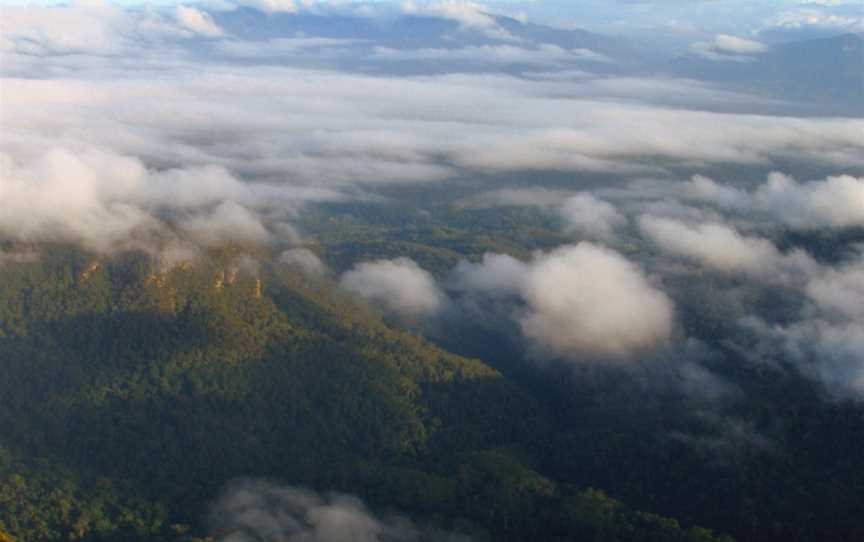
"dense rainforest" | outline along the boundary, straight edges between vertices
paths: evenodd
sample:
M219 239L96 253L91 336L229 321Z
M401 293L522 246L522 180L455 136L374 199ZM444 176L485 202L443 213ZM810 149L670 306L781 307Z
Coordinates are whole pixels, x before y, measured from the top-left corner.
M199 540L220 537L207 520L208 510L224 484L239 478L258 478L359 495L374 509L392 511L481 540L570 540L711 541L728 539L631 506L569 475L557 476L555 462L580 461L595 443L568 442L572 455L569 459L550 452L565 442L556 434L554 405L482 361L454 355L409 332L393 329L374 311L337 294L324 278L312 278L284 266L270 264L266 253L253 247L229 246L211 250L194 261L165 265L136 250L102 257L68 245L41 246L39 257L7 261L0 269L0 417L0 529L3 539L21 542L61 540Z
M356 494L375 512L400 515L478 540L711 541L864 540L864 472L859 456L864 437L864 409L859 402L829 397L815 382L780 364L753 365L729 342L728 313L736 303L781 316L789 307L783 293L730 288L730 279L705 276L700 284L670 282L686 332L725 354L711 368L737 387L733 400L696 401L656 374L663 359L631 368L527 364L524 346L491 312L476 320L454 317L429 328L394 319L338 289L333 276L365 258L408 255L440 274L464 257L477 258L490 249L522 256L561 242L558 224L531 210L440 209L424 216L380 206L335 206L305 215L310 247L323 255L332 272L310 273L281 261L273 249L231 243L201 251L193 258L167 260L137 249L99 254L66 244L3 245L6 259L0 267L0 533L19 542L51 540L221 540L225 534L211 516L215 501L237 479ZM804 248L824 261L839 260L864 237L860 228L833 235L789 232L776 240L780 246ZM736 298L717 298L711 288L736 292Z

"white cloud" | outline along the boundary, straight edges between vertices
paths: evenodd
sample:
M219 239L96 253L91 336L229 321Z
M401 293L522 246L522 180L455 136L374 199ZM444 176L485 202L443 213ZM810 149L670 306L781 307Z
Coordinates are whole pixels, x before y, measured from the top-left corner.
M697 55L709 60L729 62L751 62L753 59L752 55L760 54L766 51L767 47L762 43L757 41L726 34L718 34L712 42L696 42L690 45L690 50Z
M3 7L3 25L2 50L32 55L64 54L77 53L112 54L118 53L124 48L124 44L111 26L122 23L124 16L123 10L105 5L101 6L85 6L78 5L63 7Z
M833 316L855 321L864 326L864 262L845 266L838 269L828 269L811 280L806 287L806 294L822 309Z
M279 258L279 262L289 266L294 267L309 275L322 275L327 268L317 255L308 249L300 247L296 247L283 252Z
M702 175L693 175L689 181L685 182L681 188L680 192L685 199L712 203L724 208L732 209L750 207L750 196L745 192L736 188L720 184L712 179Z
M509 255L486 253L480 263L460 262L453 271L453 282L456 288L465 291L482 293L495 296L506 296L515 294L521 290L529 271L529 265Z
M860 9L858 14L836 13L823 9L810 7L801 7L782 11L772 17L762 30L774 28L799 30L808 28L827 29L836 31L861 32L864 28L864 18L860 14Z
M404 14L438 17L455 21L464 28L475 28L483 30L492 37L509 39L511 35L498 25L487 6L466 0L442 0L434 2L417 3L410 0L406 0L401 5Z
M725 34L720 34L715 37L714 44L718 50L738 54L752 54L764 52L767 48L764 44L757 41Z
M477 62L495 64L530 64L554 66L583 61L610 63L614 61L607 56L587 49L566 49L553 44L541 44L531 47L523 47L506 45L492 45L472 46L455 49L417 49L403 50L381 47L375 49L375 58L382 60L403 61L448 61Z
M590 238L600 240L613 240L616 235L616 231L627 224L627 219L610 203L599 199L589 193L581 193L573 196L565 200L559 210L561 215L565 222L565 228L571 232L577 232Z
M820 181L813 181L801 184L789 176L777 172L770 174L766 183L755 192L754 198L758 207L772 211L786 222L794 225L844 227L849 226L864 225L864 178L858 178L848 175L832 176Z
M404 78L373 77L311 70L220 66L201 78L183 70L145 82L120 72L107 80L61 77L48 80L4 79L4 124L8 131L2 145L7 148L26 135L31 149L47 141L53 146L69 146L69 140L113 149L121 154L154 158L163 163L219 164L242 175L317 189L371 183L432 181L453 176L459 167L481 171L546 170L634 173L657 172L657 166L646 164L644 157L658 157L655 163L712 163L765 164L781 158L854 165L862 161L861 121L841 119L803 119L710 113L657 107L634 103L611 103L588 98L562 99L559 95L571 84L552 81L526 81L514 77L474 75ZM482 112L471 104L486 103Z
M777 339L785 354L792 360L797 362L804 374L808 374L824 383L829 392L844 398L864 399L864 359L860 356L864 349L864 274L864 262L859 260L831 269L823 269L812 277L804 291L813 306L802 314L801 320L790 325L771 328L764 327L760 330L763 335Z
M376 305L380 304L387 310L406 317L418 317L429 316L437 312L443 305L445 298L432 276L415 262L407 258L397 258L393 260L383 260L361 263L342 275L339 283L342 288L359 296Z
M297 3L293 0L231 0L236 4L255 8L267 13L297 13L299 10Z
M439 532L425 533L405 517L380 517L373 514L360 499L350 495L333 493L325 495L303 488L290 486L277 486L266 482L251 480L239 480L229 485L211 508L209 516L213 533L220 542L239 542L251 540L266 542L300 541L305 542L407 542L426 539L433 534L446 540L463 541L467 539L454 534Z
M492 26L496 24L488 8L480 4L466 0L444 0L417 4L409 0L402 3L403 12L411 14L433 14L457 21L466 26L474 26L483 27Z
M229 201L221 204L212 211L199 213L180 222L178 226L199 242L207 244L218 244L226 240L259 243L266 243L272 237L266 228L255 214L239 204Z
M641 231L665 251L678 255L688 256L714 268L726 271L755 271L764 272L779 256L774 246L764 239L743 237L734 230L722 224L710 223L691 226L675 220L650 216L642 216L639 221Z
M722 184L710 178L698 175L683 183L660 183L654 190L653 198L677 198L684 201L705 203L725 212L733 213L740 218L759 219L794 227L840 228L864 225L864 178L847 175L830 176L824 179L800 183L790 176L780 172L771 172L765 182L748 190ZM634 197L638 191L645 197L645 187L635 186L628 192L626 197Z
M0 155L0 235L10 239L37 241L46 239L81 242L95 249L104 250L131 237L148 232L167 230L162 218L177 220L191 233L211 241L217 234L229 239L264 241L270 238L259 217L244 206L265 210L273 206L291 206L295 197L294 193L271 186L241 182L223 168L214 166L198 166L160 170L147 169L139 159L99 149L79 149L53 148L22 163L5 154Z
M198 36L219 37L223 33L207 13L189 6L177 6L172 14L152 9L140 10L126 9L106 3L77 2L70 5L61 5L49 7L31 6L3 6L3 34L0 38L0 51L6 54L15 54L44 57L70 55L133 56L140 54L143 47L152 46L157 43Z
M0 233L9 238L28 241L51 240L64 240L81 241L97 247L106 246L130 236L134 230L152 225L153 219L139 208L125 201L114 201L103 196L106 183L97 170L103 164L109 165L118 184L133 182L144 174L142 166L135 160L112 156L95 156L86 161L63 149L54 149L27 166L19 165L6 155L0 156Z
M359 44L358 40L316 37L295 37L293 38L276 38L264 41L223 40L216 43L215 49L224 54L238 58L259 58L308 55L314 52L320 55L325 51L335 53L340 52L346 54L351 51L347 48Z
M788 273L806 273L818 266L807 254L797 252L782 255L769 240L756 236L745 236L725 224L715 223L705 223L690 225L673 219L644 216L639 219L640 230L664 251L670 254L687 257L711 268L726 272L742 272L777 280L787 277Z
M176 19L181 27L196 34L209 37L218 37L224 34L223 30L215 23L210 15L193 7L178 5L176 8Z
M858 0L798 0L797 4L804 5L836 6L855 5L858 5Z
M565 246L548 253L537 253L530 262L522 262L507 255L486 254L480 263L463 262L454 269L452 283L460 292L500 299L511 297L522 302L522 308L512 314L537 355L579 362L629 359L640 353L648 353L667 341L673 332L673 303L664 293L651 284L640 268L615 251L585 242Z
M541 255L533 262L522 291L529 310L520 320L523 333L535 343L541 351L575 360L597 358L625 358L653 349L670 338L673 326L673 304L664 293L652 286L641 270L618 253L585 242Z

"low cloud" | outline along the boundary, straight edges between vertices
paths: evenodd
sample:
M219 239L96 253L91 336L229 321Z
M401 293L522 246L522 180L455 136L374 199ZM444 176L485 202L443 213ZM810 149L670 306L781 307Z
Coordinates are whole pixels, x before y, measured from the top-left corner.
M684 185L683 198L712 204L722 209L739 212L744 211L767 214L780 223L798 227L828 227L839 228L864 225L864 178L847 175L830 176L823 180L800 183L790 176L779 172L772 172L765 182L751 191L722 185L711 179L703 176L695 176Z
M176 9L176 19L181 27L194 33L202 36L211 37L219 37L224 34L223 30L215 23L210 15L202 11L192 7L178 5Z
M4 6L3 13L4 32L0 41L1 51L32 55L71 54L82 53L105 54L117 54L126 49L126 43L117 28L128 22L124 10L106 5L76 6L59 7L39 7L33 6L8 8Z
M93 249L107 250L118 243L146 232L166 233L166 219L199 239L217 243L220 238L264 242L270 237L261 217L251 208L264 209L275 205L290 206L297 200L293 192L271 186L241 182L221 166L197 166L159 170L149 169L138 159L98 149L73 150L54 148L23 163L0 153L0 235L8 239L23 241L50 240L80 242Z
M317 37L294 37L292 38L275 38L264 41L222 40L214 45L215 50L230 57L246 59L255 59L296 57L313 54L321 55L325 52L332 55L337 52L346 56L351 52L349 48L358 44L359 40Z
M326 270L326 266L315 253L306 248L298 247L283 252L279 257L279 262L288 266L296 268L309 275L322 275Z
M753 55L760 54L767 50L766 46L760 42L729 35L722 34L715 37L714 41L706 42L695 42L690 45L690 52L704 59L721 62L752 62L754 59Z
M641 231L663 250L675 255L687 256L714 268L725 271L747 271L764 273L780 255L769 241L754 237L744 237L734 230L722 224L712 223L699 224L691 226L675 220L650 216L640 217L639 224Z
M589 238L599 240L613 240L616 236L616 231L627 224L627 218L623 215L611 204L587 193L575 195L565 200L559 210L561 215L565 222L565 229L571 232L577 232Z
M524 262L505 254L496 254L488 253L483 256L481 263L473 263L464 261L459 263L453 271L453 286L460 291L477 292L494 296L508 296L521 291L528 275L530 267Z
M360 499L350 495L335 493L323 494L294 486L279 486L262 481L242 480L229 484L210 511L211 532L221 542L469 542L468 537L419 527L409 520L400 516L380 517L372 513Z
M128 238L134 230L152 225L154 219L141 209L124 201L115 201L102 195L110 189L107 180L98 175L96 162L111 164L115 181L119 184L138 178L145 173L138 162L112 156L94 156L84 160L66 150L57 149L22 167L7 156L0 156L0 232L5 237L21 241L60 240L80 241L93 245L106 245Z
M757 41L730 35L722 34L715 37L714 45L719 51L737 54L754 54L763 52L767 49L765 45Z
M530 48L504 44L506 45L493 45L473 46L456 49L423 49L403 50L381 47L375 49L375 58L380 60L397 61L449 61L494 64L528 64L558 66L585 61L607 63L614 62L610 57L587 49L566 49L553 44L541 44Z
M246 6L261 10L266 13L296 13L300 10L297 4L294 0L235 0L234 3L241 6Z
M256 215L241 205L229 201L221 204L211 211L197 214L180 222L179 228L190 235L193 239L204 244L219 244L225 241L239 241L260 244L266 243L271 239L271 234Z
M725 185L721 185L710 178L702 175L693 175L691 179L683 184L680 192L684 199L712 203L726 209L743 209L751 206L750 197L747 193L739 189Z
M430 2L415 2L411 0L406 0L400 5L404 14L434 17L451 20L458 23L460 27L482 30L489 37L501 40L513 40L513 36L498 24L488 7L468 0L442 0Z
M769 240L756 236L743 235L731 227L720 223L710 223L689 224L676 220L651 216L644 216L639 219L639 225L641 232L663 251L676 256L683 256L713 269L725 272L741 272L768 279L781 280L788 277L790 273L806 273L818 267L816 262L804 252L794 251L788 254L782 254Z
M412 260L404 257L395 259L361 263L342 275L339 285L344 289L361 297L374 304L382 306L387 310L400 316L412 318L431 316L441 309L446 299L431 275Z
M576 360L595 357L627 358L637 353L652 349L669 339L673 328L673 304L667 296L651 284L640 269L617 252L586 243L564 247L538 257L533 263L522 291L529 311L520 319L523 333L543 351Z
M603 359L624 359L653 350L668 340L673 332L674 309L671 300L652 284L640 268L613 250L584 242L577 245L565 246L548 253L538 253L530 262L524 263L506 255L487 254L479 264L462 263L455 269L453 282L458 290L499 297L507 295L521 299L523 307L514 313L523 333L540 356L566 359L575 362Z
M864 326L864 261L836 269L830 269L813 279L807 286L806 291L809 298L825 311L835 317L859 322Z
M784 325L772 325L762 322L750 322L751 327L767 344L763 347L783 354L790 361L794 362L802 373L822 382L828 392L841 399L864 399L864 361L861 356L864 345L864 261L858 260L833 268L826 268L815 274L802 291L810 303L795 322Z
M48 7L35 6L3 6L4 32L0 40L0 52L41 57L70 55L135 56L146 46L165 46L173 41L202 36L214 38L223 36L224 32L213 20L209 14L194 7L179 5L172 12L149 9L141 10L127 9L107 3L93 2L76 2L69 5L60 5Z
M857 178L850 175L833 176L821 181L814 181L801 184L790 176L775 172L769 175L767 183L756 191L754 198L758 207L770 210L790 224L805 226L817 226L842 227L864 225L864 178Z
M829 4L822 4L816 7L816 2L809 2L810 6L805 6L784 10L774 16L770 20L761 30L764 31L773 29L790 30L815 29L830 30L836 32L861 32L864 28L864 17L861 16L860 5L848 11L836 12L825 8ZM832 4L837 7L843 4Z

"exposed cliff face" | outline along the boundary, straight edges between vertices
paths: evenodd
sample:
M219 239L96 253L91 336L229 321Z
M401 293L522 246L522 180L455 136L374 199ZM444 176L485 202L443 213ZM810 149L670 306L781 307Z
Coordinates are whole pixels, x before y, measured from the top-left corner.
M160 307L168 312L176 312L181 295L178 288L181 283L200 280L201 273L210 275L210 288L217 293L223 293L229 288L251 299L261 300L263 295L263 280L258 259L262 254L250 255L236 247L228 247L204 254L194 260L184 260L167 264L159 258L139 253L135 265L142 268L129 275L141 278L121 283L118 287L134 290L138 288L155 300ZM91 259L82 266L76 277L78 286L91 285L98 276L111 280L112 272L122 265L110 254ZM17 247L14 251L2 253L5 262L12 264L39 263L40 253L34 249L24 250ZM88 258L87 254L77 249L72 249L83 258Z
M95 260L88 265L84 270L80 272L78 277L79 283L85 283L89 281L93 276L101 270L103 266L101 261Z

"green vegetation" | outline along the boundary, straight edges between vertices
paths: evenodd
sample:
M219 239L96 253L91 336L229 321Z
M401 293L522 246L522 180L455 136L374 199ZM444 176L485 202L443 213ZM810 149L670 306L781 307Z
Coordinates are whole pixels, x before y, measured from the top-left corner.
M527 258L533 250L554 248L569 241L560 233L560 223L542 210L522 207L485 209L481 208L461 209L447 203L432 205L422 211L397 209L391 206L378 204L322 204L318 210L303 214L301 225L327 252L327 262L337 270L346 269L358 261L403 256L412 258L424 268L436 272L443 272L452 268L460 259L480 257L485 252L507 253L518 257Z
M545 472L538 451L555 436L549 406L485 363L451 354L416 336L387 326L373 312L335 294L329 285L267 264L251 272L242 264L246 250L234 246L212 251L194 263L161 270L143 255L131 252L103 258L64 246L44 246L39 261L9 263L0 268L0 490L0 534L21 542L62 540L131 541L179 541L207 537L206 510L225 483L237 477L265 477L282 482L358 494L374 508L390 508L489 540L555 539L674 541L717 541L707 530L682 528L675 521L634 510L599 491L581 488Z

